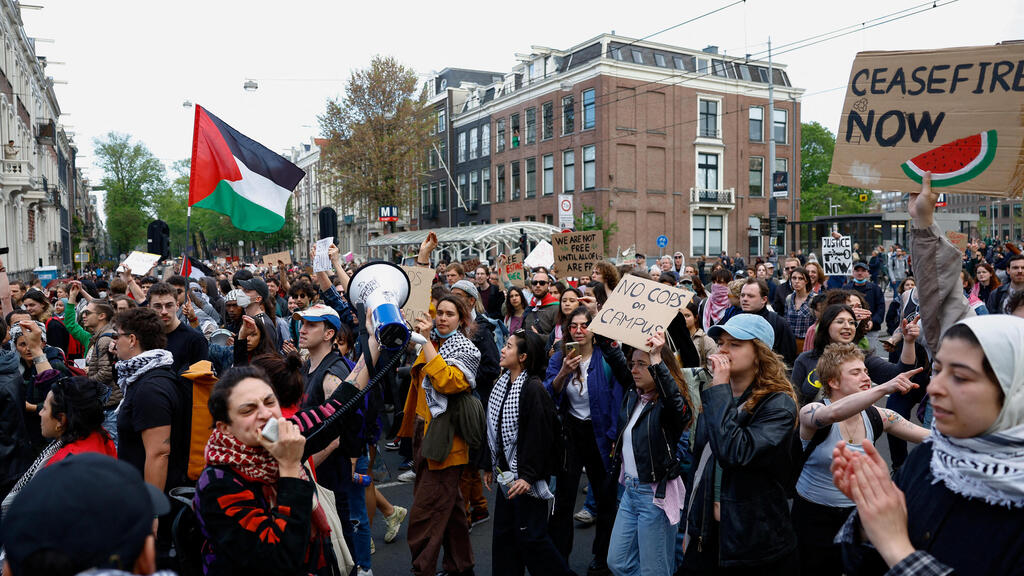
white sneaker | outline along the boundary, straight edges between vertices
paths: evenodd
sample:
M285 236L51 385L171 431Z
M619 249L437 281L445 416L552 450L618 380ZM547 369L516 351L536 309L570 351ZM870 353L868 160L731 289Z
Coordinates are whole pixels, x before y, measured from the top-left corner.
M395 505L392 515L385 517L386 525L384 540L387 543L392 543L396 538L399 532L402 522L406 519L408 512L407 508Z
M592 524L596 522L596 516L584 507L581 510L574 514L574 519L584 525L588 525Z
M401 482L413 482L416 477L416 472L412 470L408 470L398 475L397 479Z
M363 568L359 567L357 570L356 575L359 576L373 576L372 570L364 570Z

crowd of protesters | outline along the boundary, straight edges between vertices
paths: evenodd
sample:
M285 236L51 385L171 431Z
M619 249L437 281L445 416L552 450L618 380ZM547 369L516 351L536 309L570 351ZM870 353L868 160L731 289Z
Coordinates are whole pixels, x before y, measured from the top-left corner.
M429 233L414 261L435 273L428 312L406 321L415 337L400 351L383 350L374 337L372 316L345 298L355 266L330 247L331 270L314 273L302 266L223 264L185 278L170 264L162 272L127 270L40 283L9 282L0 261L0 439L0 535L6 574L183 574L368 575L376 547L369 528L379 510L387 544L397 541L405 524L411 571L416 575L571 574L575 529L595 524L587 575L752 574L1007 574L1020 572L1024 539L1024 262L1020 246L973 243L961 252L933 225L934 195L926 178L922 193L911 195L910 245L855 255L851 277L827 276L813 253L745 260L738 254L688 261L682 252L655 260L601 261L584 278L561 277L554 267L530 267L517 287L508 275L505 254L494 263L450 262ZM595 317L626 274L682 289L691 300L642 347L628 346L590 330ZM410 509L391 504L373 484L378 445L401 455L400 480L414 483ZM469 533L492 519L492 566L478 566ZM884 432L890 447L887 462L874 445ZM586 504L577 509L582 477L586 476Z

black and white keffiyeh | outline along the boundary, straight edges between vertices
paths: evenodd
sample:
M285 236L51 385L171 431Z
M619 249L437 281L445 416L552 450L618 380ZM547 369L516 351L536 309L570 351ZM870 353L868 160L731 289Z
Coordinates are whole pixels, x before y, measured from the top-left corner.
M447 364L460 370L470 385L471 389L475 389L476 385L475 377L479 368L480 358L480 350L466 336L456 330L442 342L438 353ZM427 404L432 418L436 418L447 410L448 400L446 395L435 390L428 376L424 376L421 384L424 391Z
M982 499L990 504L1024 509L1024 424L1005 431L967 438L955 438L944 435L933 427L928 441L932 442L932 455L930 467L936 482L942 481L946 487L955 493L965 497Z
M511 381L510 372L505 370L492 388L487 414L487 437L492 457L493 468L498 470L499 456L499 439L511 472L518 476L517 451L519 424L519 400L523 385L527 378L526 372L521 372L515 380Z
M8 510L15 498L28 482L30 482L37 472L46 466L54 455L65 445L62 440L56 439L49 444L40 454L33 463L22 476L4 499L0 505L0 514L5 517Z
M118 361L115 366L118 374L118 385L123 393L126 393L128 387L144 374L153 369L163 366L171 366L173 362L173 356L168 350L160 349L155 349L143 352L129 359Z

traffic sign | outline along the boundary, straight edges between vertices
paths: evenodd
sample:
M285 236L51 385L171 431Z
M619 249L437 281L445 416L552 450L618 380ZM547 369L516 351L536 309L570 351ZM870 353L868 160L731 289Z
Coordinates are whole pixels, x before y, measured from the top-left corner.
M559 227L565 229L572 229L574 226L574 204L572 195L564 194L560 194L558 197L558 216Z
M944 194L939 194L935 206L938 207L946 207L947 203L946 194L942 193Z
M665 235L662 235L658 236L656 241L659 248L664 248L668 246L668 237Z
M89 253L86 252L74 253L74 261L77 263L87 263L90 261L89 257Z

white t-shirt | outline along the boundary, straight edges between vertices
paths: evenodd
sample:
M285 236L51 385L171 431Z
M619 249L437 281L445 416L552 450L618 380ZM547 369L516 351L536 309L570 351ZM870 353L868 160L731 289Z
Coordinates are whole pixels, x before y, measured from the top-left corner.
M580 420L590 420L589 393L587 383L587 374L592 356L581 361L579 368L581 374L580 378L573 374L565 388L568 398L570 415Z
M641 399L634 408L632 415L624 430L622 440L622 453L624 470L624 474L629 477L638 478L638 475L632 443L632 430L646 404L646 402Z

